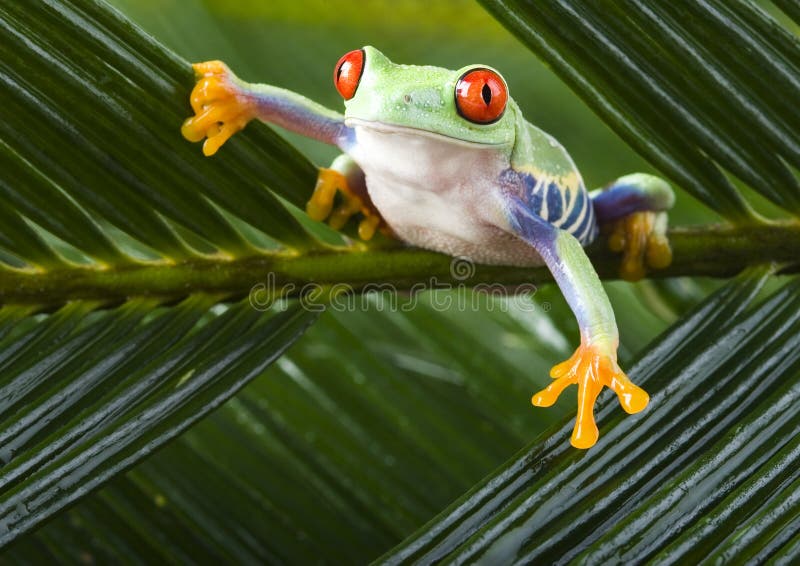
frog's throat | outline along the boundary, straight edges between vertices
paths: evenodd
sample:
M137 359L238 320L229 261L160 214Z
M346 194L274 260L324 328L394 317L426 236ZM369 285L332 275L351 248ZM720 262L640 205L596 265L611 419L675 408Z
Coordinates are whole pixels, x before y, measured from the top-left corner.
M492 143L488 143L472 142L422 129L406 126L397 125L351 117L345 118L345 125L349 128L363 128L387 134L409 135L411 134L440 140L455 145L473 148L485 148L489 147L498 148L511 146L512 142Z

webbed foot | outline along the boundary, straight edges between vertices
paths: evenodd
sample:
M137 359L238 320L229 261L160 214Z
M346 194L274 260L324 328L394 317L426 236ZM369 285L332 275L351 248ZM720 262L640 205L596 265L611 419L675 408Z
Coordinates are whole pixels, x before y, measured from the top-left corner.
M371 239L382 222L382 219L378 213L365 203L363 199L350 188L347 177L335 169L325 168L320 168L316 186L311 198L306 205L306 211L312 219L320 221L328 220L329 225L334 229L338 230L342 228L354 214L361 213L365 217L359 222L358 233L360 238L365 241ZM341 194L343 202L334 209L333 204L337 191Z
M593 411L595 400L604 386L615 391L624 410L631 414L642 411L648 405L649 397L646 392L631 382L617 364L615 349L600 345L586 345L582 344L569 359L553 367L549 375L556 380L547 387L533 396L532 402L535 406L544 407L553 405L561 393L568 385L578 384L578 412L570 443L575 447L585 449L594 445L599 437L599 432L595 422Z
M614 222L611 226L611 232L608 240L609 248L616 252L623 252L623 258L619 275L624 279L630 281L637 281L644 277L648 268L655 269L662 269L668 266L672 260L672 253L669 242L666 236L667 216L665 212L642 211L633 213Z
M237 83L236 77L222 61L209 61L192 65L198 80L192 91L190 100L195 116L184 121L181 130L183 136L189 141L196 142L207 138L203 145L203 153L207 156L213 155L231 136L245 127L248 122L256 116L256 104Z

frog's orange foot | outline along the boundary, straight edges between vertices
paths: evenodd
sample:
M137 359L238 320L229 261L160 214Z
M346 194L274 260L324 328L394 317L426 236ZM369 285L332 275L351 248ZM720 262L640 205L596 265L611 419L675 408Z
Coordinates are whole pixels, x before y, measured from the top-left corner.
M617 364L614 350L604 346L582 344L569 359L553 367L550 374L556 380L547 387L533 396L532 403L537 406L544 407L551 406L566 387L573 384L578 384L578 412L570 444L577 448L589 448L595 444L599 436L599 432L595 422L593 411L595 400L604 386L615 391L624 410L631 414L639 412L647 406L650 397L646 392L631 382Z
M181 129L182 135L189 141L196 142L207 138L203 145L203 153L207 156L213 155L231 136L242 129L256 114L256 104L237 83L236 77L222 61L210 61L202 63L194 64L193 68L197 78L197 82L191 94L190 100L195 116L185 120Z
M669 242L666 236L666 213L662 212L643 211L633 213L613 223L608 241L610 250L617 252L624 252L620 272L622 278L629 281L636 281L643 278L648 268L661 269L668 267L672 260L672 253Z
M311 198L306 205L306 211L313 220L323 221L327 219L330 226L337 230L341 229L353 215L360 213L364 215L358 227L359 237L364 240L368 240L372 238L376 230L382 224L382 218L364 202L364 200L351 189L345 176L334 169L320 168L317 183ZM333 204L337 192L342 196L342 203L334 209Z

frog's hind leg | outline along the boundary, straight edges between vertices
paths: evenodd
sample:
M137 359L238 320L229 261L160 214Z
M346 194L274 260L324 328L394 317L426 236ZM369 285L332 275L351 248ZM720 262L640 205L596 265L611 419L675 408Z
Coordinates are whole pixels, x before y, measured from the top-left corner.
M364 173L348 154L340 154L328 168L320 168L316 187L306 206L306 211L312 219L320 221L328 220L329 225L333 228L339 230L346 224L353 215L360 213L364 216L359 224L358 231L359 237L364 240L370 240L378 228L386 228L383 220L368 195ZM343 202L334 208L334 200L338 192Z
M624 279L634 281L644 277L647 267L654 269L663 269L671 263L672 253L666 236L667 224L667 210L671 208L674 202L674 194L669 184L661 178L651 175L638 173L621 177L608 187L594 191L590 195L602 230L609 234L609 247L614 251L624 253L620 274Z
M573 384L578 386L578 411L571 441L576 448L588 448L595 444L599 435L593 412L595 401L603 386L614 390L624 410L632 414L642 411L648 403L648 394L630 381L617 363L618 331L613 311L603 287L593 267L579 241L567 231L557 228L537 215L520 198L510 198L504 205L509 218L510 231L536 249L548 267L577 319L581 336L581 344L570 358L552 368L550 374L554 379L550 385L533 396L532 403L540 407L551 406L566 387Z

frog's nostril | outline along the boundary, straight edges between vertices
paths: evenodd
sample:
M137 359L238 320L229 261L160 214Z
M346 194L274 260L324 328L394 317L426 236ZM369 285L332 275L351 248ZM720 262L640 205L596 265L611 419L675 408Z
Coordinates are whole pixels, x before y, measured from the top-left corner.
M411 95L409 94L405 94L403 98L403 99L406 104L410 104L412 100Z

